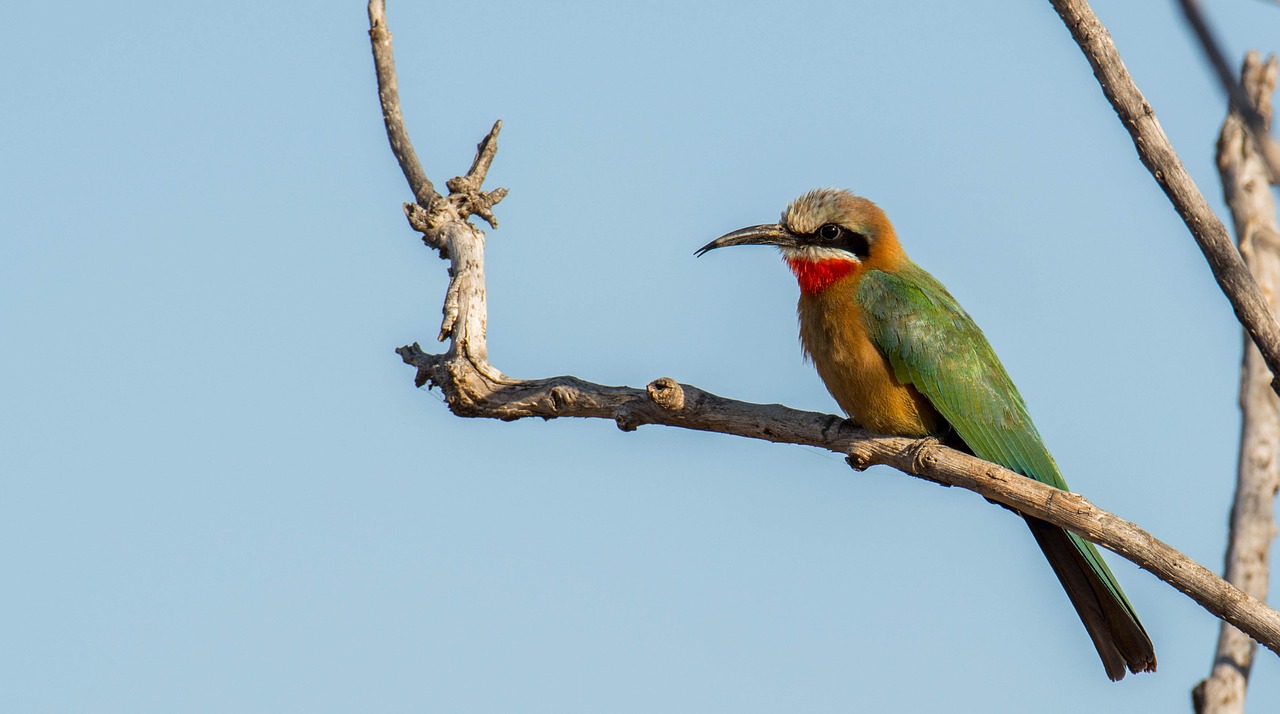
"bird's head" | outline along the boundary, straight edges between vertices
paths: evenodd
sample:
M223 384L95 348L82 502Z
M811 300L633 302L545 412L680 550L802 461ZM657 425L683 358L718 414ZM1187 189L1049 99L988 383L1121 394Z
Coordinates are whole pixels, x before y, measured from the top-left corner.
M699 256L713 249L738 245L776 245L798 278L803 293L816 294L843 278L870 269L892 270L905 258L892 225L883 211L869 200L838 189L825 188L810 191L793 201L783 212L779 223L753 226L728 233L702 247L695 253Z

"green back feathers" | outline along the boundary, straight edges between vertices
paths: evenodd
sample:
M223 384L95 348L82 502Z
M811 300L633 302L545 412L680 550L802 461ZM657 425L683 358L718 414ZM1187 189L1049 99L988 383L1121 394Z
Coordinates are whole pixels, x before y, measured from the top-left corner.
M909 260L904 268L891 274L874 269L862 276L856 296L871 340L888 359L900 383L915 385L977 456L1065 491L1069 489L1028 413L1025 403L982 332L940 282ZM1068 532L1071 541L1130 614L1134 611L1094 545Z
M1024 401L979 328L939 281L913 263L908 263L904 269L893 274L871 270L861 280L857 294L872 341L889 360L899 381L914 385L927 398L976 455L1066 491L1067 486L1028 413Z

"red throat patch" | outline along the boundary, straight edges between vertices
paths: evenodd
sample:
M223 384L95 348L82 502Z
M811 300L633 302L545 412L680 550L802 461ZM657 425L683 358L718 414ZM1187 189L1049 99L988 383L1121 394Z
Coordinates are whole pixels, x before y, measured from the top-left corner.
M815 261L788 258L787 261L797 279L802 292L811 295L818 294L837 281L855 271L859 264L855 261L839 259L831 259Z

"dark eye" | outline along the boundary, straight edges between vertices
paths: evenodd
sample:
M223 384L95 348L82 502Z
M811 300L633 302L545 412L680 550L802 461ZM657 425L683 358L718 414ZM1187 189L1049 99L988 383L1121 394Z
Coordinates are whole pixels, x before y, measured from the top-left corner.
M863 260L868 257L870 249L870 242L866 236L841 225L833 223L826 223L816 230L808 240L810 245L846 251Z

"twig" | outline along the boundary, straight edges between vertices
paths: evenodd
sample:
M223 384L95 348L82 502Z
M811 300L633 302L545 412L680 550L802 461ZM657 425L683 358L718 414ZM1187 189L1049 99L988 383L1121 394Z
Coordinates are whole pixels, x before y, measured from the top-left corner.
M1224 573L1226 579L1254 598L1265 601L1268 590L1270 547L1276 531L1274 504L1280 478L1280 399L1268 387L1271 376L1261 357L1246 337L1241 377L1240 398L1242 417L1239 462ZM1276 218L1276 203L1269 188L1266 168L1249 137L1238 110L1233 106L1224 122L1217 147L1217 162L1242 255L1274 308L1280 283L1280 230ZM1220 629L1210 676L1193 688L1193 700L1197 714L1243 714L1247 685L1256 650L1255 642L1237 629L1224 623ZM1257 52L1249 52L1240 76L1252 104L1261 110L1265 128L1270 119L1271 97L1280 67L1273 55L1264 66Z
M1178 0L1184 16L1196 35L1206 56L1228 97L1231 107L1242 120L1256 146L1258 157L1271 184L1280 183L1280 145L1270 137L1269 122L1241 83L1237 81L1228 64L1226 57L1201 11L1198 0Z
M368 7L370 26L369 32L374 56L380 103L383 111L384 123L391 148L419 205L429 211L439 195L420 164L409 137L400 108L397 76L394 62L392 36L386 24L384 0L370 0Z
M645 390L599 385L571 376L524 381L508 377L489 365L485 343L484 234L466 221L464 208L473 200L466 193L482 193L478 185L468 183L428 214L410 211L411 224L428 232L451 264L442 339L451 339L450 349L443 355L427 354L416 344L397 349L403 360L416 368L415 384L439 386L451 411L460 416L502 419L575 417L610 418L624 431L650 423L825 448L848 456L850 465L861 470L880 463L940 484L959 486L1019 511L1070 530L1131 560L1188 595L1216 616L1226 620L1280 655L1280 613L1246 594L1136 526L1098 508L1079 495L1063 491L938 444L935 440L872 436L836 416L791 409L781 405L760 405L723 398L667 378L655 380ZM482 142L473 168L487 166L492 142ZM482 167L468 175L482 175Z
M1129 75L1108 32L1094 14L1085 0L1050 0L1090 63L1102 89L1131 137L1140 158L1175 207L1195 239L1211 268L1215 278L1273 374L1280 375L1280 327L1222 224L1186 171L1156 119L1154 112ZM1272 388L1280 394L1280 381L1272 381Z

